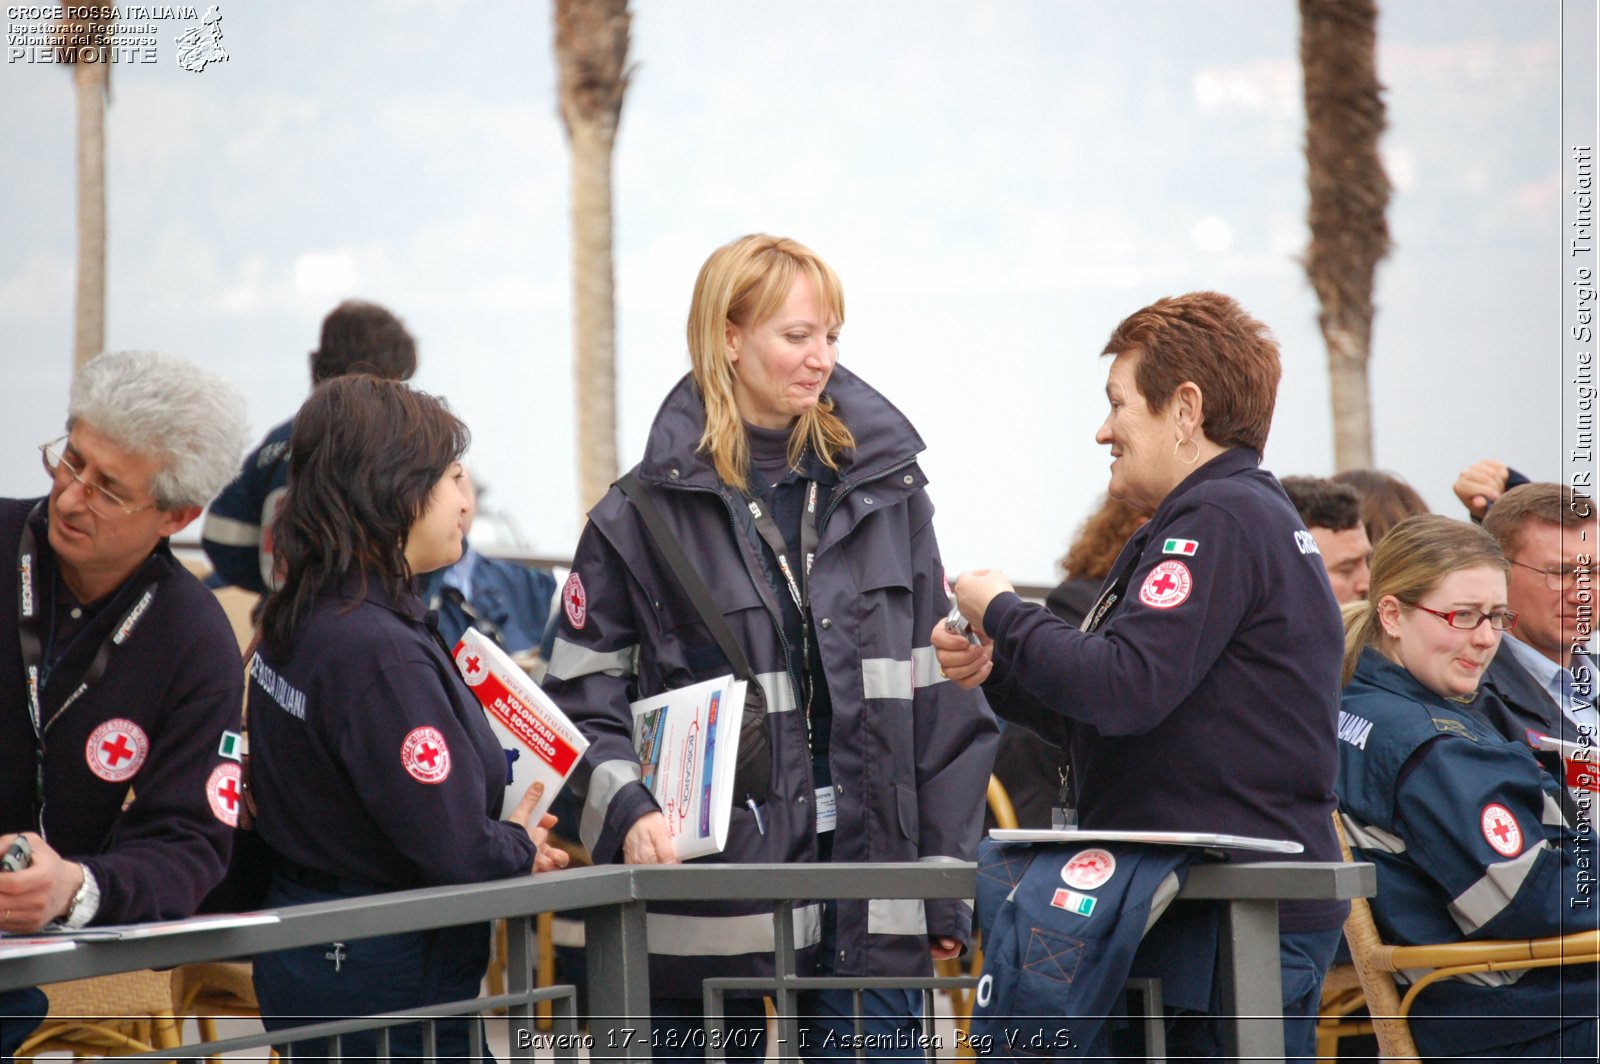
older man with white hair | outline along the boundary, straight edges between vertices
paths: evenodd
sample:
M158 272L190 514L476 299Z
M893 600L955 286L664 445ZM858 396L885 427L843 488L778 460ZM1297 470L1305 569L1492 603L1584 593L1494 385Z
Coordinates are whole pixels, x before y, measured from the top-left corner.
M0 931L25 934L53 924L77 927L189 916L225 872L240 799L239 741L242 670L231 627L213 595L174 558L166 540L196 519L209 499L235 474L245 441L244 402L229 384L169 355L110 352L83 367L71 390L65 435L39 447L52 488L44 498L0 502L0 747L7 767L0 775L0 850L22 841L21 870L0 873ZM27 1023L7 1019L2 1049L9 1056ZM27 993L0 1002L0 1016L29 1013Z

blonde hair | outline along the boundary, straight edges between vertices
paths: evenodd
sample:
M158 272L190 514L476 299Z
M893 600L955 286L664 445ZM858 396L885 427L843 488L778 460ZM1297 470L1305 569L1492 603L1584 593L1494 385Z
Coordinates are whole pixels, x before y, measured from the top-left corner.
M831 268L811 250L790 239L752 233L720 247L707 259L696 278L687 325L687 336L693 374L705 407L707 420L697 449L710 455L720 480L744 492L749 486L749 456L746 430L735 400L733 367L727 351L727 324L745 327L768 320L782 307L797 276L808 275L822 305L835 320L844 321L844 290ZM854 437L834 411L833 400L825 394L796 422L789 441L789 461L798 464L808 445L829 468L838 469L838 452L855 447Z
M1412 605L1455 571L1486 566L1505 572L1510 568L1494 538L1478 526L1430 513L1403 519L1387 533L1372 555L1370 584L1367 599L1347 604L1342 609L1345 631L1345 652L1342 682L1348 685L1363 649L1369 645L1382 650L1384 637L1376 606L1387 596Z

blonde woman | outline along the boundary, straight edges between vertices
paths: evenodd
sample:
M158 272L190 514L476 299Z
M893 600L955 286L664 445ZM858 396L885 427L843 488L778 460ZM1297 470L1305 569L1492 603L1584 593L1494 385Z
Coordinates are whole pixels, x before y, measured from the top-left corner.
M915 428L883 396L836 363L845 305L839 279L823 260L795 241L755 234L714 251L696 281L687 327L692 370L669 393L656 416L637 475L646 484L761 682L770 726L771 782L762 793L738 793L723 862L967 860L975 852L996 727L980 696L943 682L926 635L948 604ZM590 513L566 587L546 687L593 743L574 780L584 806L579 832L596 860L660 865L676 860L664 816L644 786L630 738L629 700L730 673L730 663L652 544L632 503L615 487ZM768 903L708 901L650 908L653 1049L657 1057L698 1057L703 978L771 974L773 937ZM930 973L930 957L955 956L969 937L970 912L962 902L886 899L813 903L796 909L800 972L854 976L918 976ZM804 1051L828 1054L829 1032L848 1035L854 1010L847 990L803 994ZM901 990L864 993L869 1030L891 1045L914 1033L920 997ZM759 999L730 1001L729 1057L760 1057L765 1023Z
M1553 779L1540 767L1525 742L1505 740L1480 718L1493 694L1479 688L1483 674L1517 617L1507 606L1506 562L1493 537L1479 528L1432 514L1403 519L1380 543L1373 557L1368 599L1346 607L1347 650L1340 730L1339 810L1353 849L1378 868L1378 891L1371 908L1384 941L1400 944L1548 937L1598 926L1592 888L1593 831L1564 820ZM1596 971L1593 965L1488 973L1442 981L1422 990L1412 1011L1411 1030L1423 1055L1452 1059L1594 1059Z

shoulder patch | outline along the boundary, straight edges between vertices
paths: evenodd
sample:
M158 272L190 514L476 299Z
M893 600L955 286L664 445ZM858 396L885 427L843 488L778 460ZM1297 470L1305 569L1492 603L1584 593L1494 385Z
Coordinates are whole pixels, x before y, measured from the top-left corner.
M1169 538L1164 541L1162 549L1162 554L1174 554L1186 556L1192 556L1197 552L1198 542L1190 539L1174 538Z
M88 766L94 775L108 782L119 783L132 778L142 766L149 752L148 736L138 724L124 718L114 718L103 723L92 732L85 746L85 755Z
M242 799L241 788L242 782L241 765L233 763L226 763L217 766L211 773L206 784L207 799L214 816L221 822L230 827L237 827L240 805Z
M576 630L580 630L585 626L587 615L587 595L579 573L574 569L570 574L563 589L562 598L565 614L572 627Z
M408 733L402 745L401 760L405 771L420 782L427 784L436 784L442 782L448 777L451 767L451 757L442 733L430 726L420 726Z
M1523 848L1522 832L1515 818L1506 807L1497 803L1490 803L1483 808L1480 817L1480 826L1486 840L1492 849L1503 857L1512 858L1521 853Z
M1180 561L1165 561L1160 563L1148 574L1139 591L1139 600L1146 605L1158 609L1170 609L1181 605L1190 595L1193 585L1192 577L1187 567Z
M241 761L243 750L243 741L240 733L229 731L224 731L220 740L218 754L222 757L235 761Z

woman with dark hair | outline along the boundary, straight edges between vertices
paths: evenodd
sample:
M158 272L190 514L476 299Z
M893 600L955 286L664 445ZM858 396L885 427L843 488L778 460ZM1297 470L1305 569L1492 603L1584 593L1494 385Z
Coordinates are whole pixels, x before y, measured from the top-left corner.
M941 681L925 632L949 610L917 432L886 398L836 362L845 306L839 278L818 255L793 240L752 234L715 250L696 279L687 322L692 371L671 390L657 414L637 473L756 673L770 729L770 783L736 793L726 847L715 859L729 863L970 861L976 847L996 728L980 697ZM597 861L668 865L677 859L664 814L645 785L631 737L630 701L729 673L731 663L647 534L640 509L617 487L590 512L567 585L545 687L592 741L572 780L585 805L579 831ZM701 1056L704 978L773 975L774 931L770 901L707 901L649 905L653 1048L656 1059ZM958 900L885 899L818 901L794 907L794 936L800 975L929 976L932 957L956 956L969 935L970 909ZM919 1055L920 995L901 989L842 990L829 988L800 994L802 1046L783 1047L783 1055L848 1055L860 1011L869 1056ZM759 997L728 999L730 1057L759 1058L767 1022Z
M1112 451L1109 494L1151 517L1124 547L1081 629L1018 597L1002 573L985 569L962 574L955 586L958 607L983 640L976 646L938 626L931 637L946 675L963 687L980 684L997 714L1067 746L1078 822L1082 828L1217 832L1301 843L1306 861L1339 861L1332 823L1340 653L1339 615L1316 547L1275 477L1260 467L1280 376L1278 347L1264 326L1226 295L1200 292L1158 301L1126 318L1107 341L1109 413L1095 436ZM1345 917L1344 903L1291 901L1280 905L1280 953L1287 1053L1309 1055L1321 983ZM1170 950L1170 963L1136 973L1161 975L1166 1003L1177 1009L1212 1012L1215 929L1203 926ZM1169 1052L1204 1055L1218 1050L1216 1024L1184 1024L1169 1035ZM1154 936L1175 934L1169 917L1153 926ZM1234 851L1234 861L1262 860L1263 852Z
M1370 907L1384 942L1403 945L1552 937L1597 927L1592 895L1593 830L1562 813L1559 782L1541 768L1525 741L1508 741L1485 723L1495 697L1480 681L1518 615L1507 607L1507 562L1493 537L1481 528L1435 515L1421 515L1396 524L1374 553L1368 599L1345 607L1346 638L1338 790L1341 820L1358 859L1376 864L1379 887ZM1408 1025L1424 1056L1460 1060L1595 1059L1597 970L1590 964L1484 972L1442 980L1420 991Z
M535 828L527 822L542 792L536 783L507 820L498 820L506 782L506 757L413 591L415 574L446 566L460 556L465 505L460 458L469 440L465 426L436 399L393 381L358 374L323 383L298 412L292 433L289 490L274 527L276 557L285 582L267 601L248 691L256 829L274 856L268 906L280 906L429 886L490 880L561 867L567 856L545 844L550 818ZM353 1017L474 998L488 963L489 927L477 924L303 947L257 956L253 973L265 1027L274 1031L323 1018ZM443 1058L467 1055L467 1021L438 1024L438 1051ZM420 1053L420 1028L394 1029L391 1051L402 1058ZM373 1055L377 1040L369 1033L343 1039L345 1057Z
M1371 547L1375 548L1394 526L1406 518L1430 512L1427 505L1415 488L1398 475L1375 469L1353 469L1338 473L1330 478L1334 483L1347 485L1355 490L1360 498L1361 519Z

